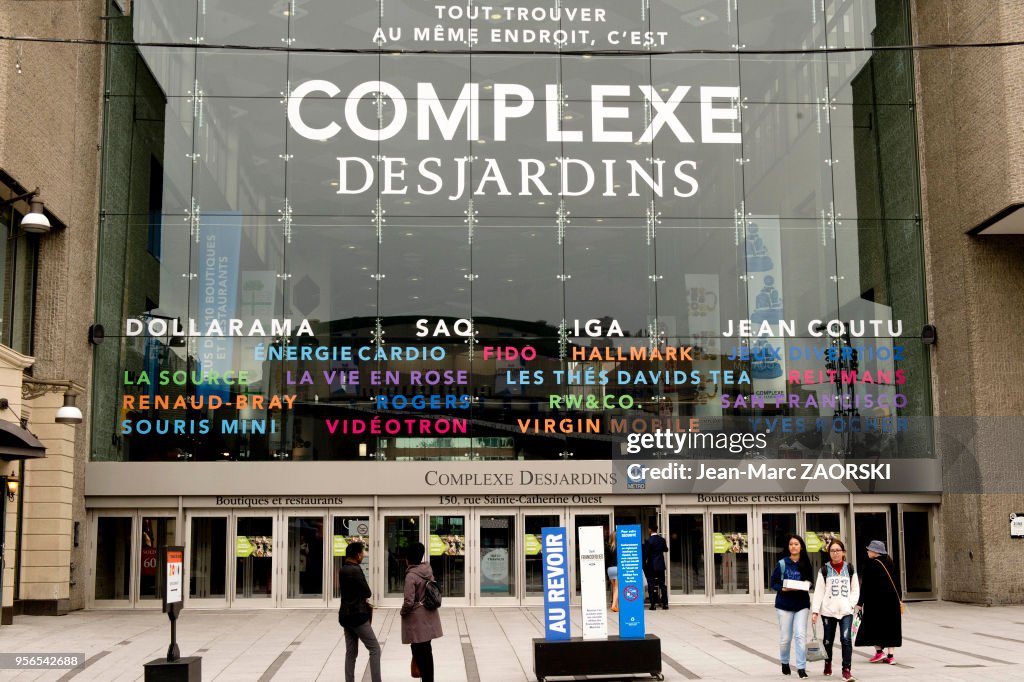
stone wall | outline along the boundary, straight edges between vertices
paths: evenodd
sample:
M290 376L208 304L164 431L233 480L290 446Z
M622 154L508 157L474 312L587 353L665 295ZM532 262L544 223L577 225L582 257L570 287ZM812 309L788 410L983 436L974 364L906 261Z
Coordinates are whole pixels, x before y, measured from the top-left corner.
M1019 48L957 48L919 51L915 60L930 321L938 327L939 342L931 351L935 414L943 421L959 416L972 423L976 481L967 487L952 475L954 462L962 455L958 438L939 439L948 480L942 508L941 585L944 599L986 603L1024 603L1024 541L1009 539L1008 513L1024 511L1020 473L1021 439L1006 437L1019 431L1024 401L1024 368L1013 336L1024 322L1024 236L971 237L966 231L1010 204L1024 201L1024 170L1020 161L1024 140L1024 51ZM1024 4L1011 0L915 0L915 42L919 44L991 42L1024 37Z
M0 167L26 188L41 187L46 206L67 228L40 237L32 375L42 379L72 381L83 388L91 385L92 350L87 340L87 330L93 319L98 228L98 178L103 97L103 46L5 41L0 50ZM84 390L77 399L87 421L70 432L63 426L54 431L50 405L33 416L28 428L41 436L45 444L63 457L58 470L32 475L61 480L45 494L61 498L51 502L62 505L58 532L48 540L34 533L31 541L23 534L23 547L49 542L62 548L71 539L67 531L77 521L85 523L84 474L88 451L89 392ZM0 6L0 31L7 36L103 39L105 4L102 0L46 0L35 2L7 2ZM60 597L70 609L84 607L84 591L81 581L72 589L67 581ZM23 553L22 587L37 583L37 569L50 569L27 564ZM30 518L27 507L24 528L51 528L55 518L49 513L42 519ZM72 564L84 566L85 545L66 548ZM45 493L26 490L26 500Z

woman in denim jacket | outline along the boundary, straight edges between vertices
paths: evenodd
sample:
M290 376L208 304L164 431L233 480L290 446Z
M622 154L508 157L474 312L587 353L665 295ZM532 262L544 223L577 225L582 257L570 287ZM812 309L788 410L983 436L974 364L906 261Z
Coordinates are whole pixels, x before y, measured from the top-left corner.
M795 639L797 672L800 678L807 678L806 665L806 641L807 619L810 606L809 593L807 589L799 589L782 586L784 580L804 581L809 582L812 578L812 571L804 540L796 535L788 535L786 544L788 553L778 561L770 579L771 588L777 591L775 606L780 629L780 658L782 673L790 676L790 651L791 645Z

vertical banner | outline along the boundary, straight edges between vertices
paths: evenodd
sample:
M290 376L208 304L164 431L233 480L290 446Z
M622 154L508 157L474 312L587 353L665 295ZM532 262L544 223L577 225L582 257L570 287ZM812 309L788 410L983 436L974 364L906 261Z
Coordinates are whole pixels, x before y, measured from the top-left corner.
M237 305L242 218L239 213L212 213L202 216L198 249L198 282L196 294L200 329L206 329L212 321L217 321L226 328L229 319L237 317ZM220 373L236 369L233 363L233 345L238 338L206 336L198 338L197 358L199 371ZM197 395L217 395L229 400L230 388L221 384L209 384L205 382L195 388Z
M747 221L746 234L746 259L749 317L755 331L764 323L768 323L778 332L778 324L785 319L782 293L783 289L781 255L781 227L777 216L753 216ZM778 395L785 402L787 391L785 378L784 339L780 335L775 338L752 338L749 348L753 394L764 398L765 402L774 404Z
M604 564L604 552L605 540L603 526L586 526L578 528L578 540L582 609L582 626L584 639L607 639L607 604L605 587L606 575Z
M636 638L641 639L645 637L645 633L641 538L641 525L624 525L617 527L616 545L617 549L619 604L619 637L625 639Z
M687 300L687 335L694 345L700 347L700 352L695 355L691 369L700 372L702 377L709 377L711 371L724 369L720 358L721 346L719 338L722 331L719 298L720 291L718 274L686 274L684 278ZM712 396L719 394L717 387L710 379L705 379L701 386L692 409L695 416L722 416L723 410L718 400L714 400Z
M550 640L566 640L570 638L570 624L567 533L565 527L548 527L542 529L544 609L545 639Z

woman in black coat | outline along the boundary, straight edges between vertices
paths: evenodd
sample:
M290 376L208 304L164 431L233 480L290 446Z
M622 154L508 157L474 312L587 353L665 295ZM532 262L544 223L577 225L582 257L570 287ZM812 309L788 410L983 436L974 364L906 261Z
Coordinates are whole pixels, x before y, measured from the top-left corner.
M868 560L861 571L861 589L857 609L862 612L862 620L856 636L855 646L875 646L875 654L868 662L895 664L893 649L902 645L902 625L901 594L896 585L896 577L893 563L882 541L873 540L867 547ZM888 655L883 652L883 648L888 648Z

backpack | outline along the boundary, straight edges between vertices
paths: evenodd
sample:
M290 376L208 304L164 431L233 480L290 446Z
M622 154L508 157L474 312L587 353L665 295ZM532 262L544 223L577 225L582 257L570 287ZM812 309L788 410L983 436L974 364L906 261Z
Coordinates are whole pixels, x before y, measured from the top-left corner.
M440 589L435 580L429 580L424 582L424 590L422 603L425 609L432 611L440 608L442 601L442 595Z

